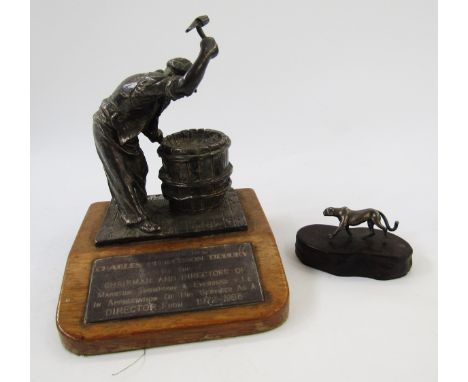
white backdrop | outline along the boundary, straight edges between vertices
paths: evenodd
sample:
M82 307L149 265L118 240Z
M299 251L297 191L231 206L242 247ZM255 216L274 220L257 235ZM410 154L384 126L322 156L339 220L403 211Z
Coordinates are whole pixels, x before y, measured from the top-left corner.
M435 381L437 368L437 255L436 2L416 0L239 1L235 2L203 1L44 0L32 2L31 137L32 206L31 215L31 372L33 381L136 381L141 380L182 381L296 381L304 379L319 381ZM55 327L54 315L67 255L89 203L110 198L102 168L94 148L90 118L101 103L127 75L163 68L167 59L178 56L194 59L199 51L199 38L195 31L185 35L184 29L199 14L208 14L212 20L205 29L220 45L220 54L210 65L197 94L171 104L159 121L165 135L187 128L215 128L231 136L230 157L234 166L233 187L254 187L274 232L291 289L290 316L284 325L268 333L223 340L150 349L144 358L117 376L111 376L138 358L142 351L81 358L63 349ZM360 278L340 278L304 267L294 255L295 232L302 226L315 223L337 223L321 214L326 206L373 207L383 210L391 220L401 220L397 233L414 247L414 267L405 278L384 282ZM159 193L157 146L140 139L149 164L148 192Z

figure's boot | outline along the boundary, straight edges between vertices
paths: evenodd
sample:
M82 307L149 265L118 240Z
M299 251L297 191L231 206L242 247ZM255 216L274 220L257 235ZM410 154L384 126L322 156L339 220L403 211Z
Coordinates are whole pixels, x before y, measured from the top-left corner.
M153 222L148 219L144 219L143 221L134 225L136 227L142 231L148 233L153 233L161 230L161 227L157 224Z

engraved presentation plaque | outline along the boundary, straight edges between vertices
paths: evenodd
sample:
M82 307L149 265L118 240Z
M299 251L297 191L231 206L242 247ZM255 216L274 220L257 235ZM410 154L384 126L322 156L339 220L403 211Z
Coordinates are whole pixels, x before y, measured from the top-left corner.
M84 321L90 323L112 320L135 318L160 314L201 310L245 304L258 303L264 300L251 243L240 243L182 250L170 252L151 253L128 256L114 256L95 260L92 267L91 277Z
M91 205L78 232L67 261L57 308L56 325L63 345L71 352L82 355L93 355L224 338L264 332L276 328L288 318L289 289L277 246L267 219L253 189L241 189L227 195L230 212L221 214L221 219L206 219L200 229L215 224L245 224L246 229L226 231L203 235L139 240L131 243L96 246L95 239L109 215L111 202L98 202ZM243 219L237 219L237 211L242 211ZM176 227L185 227L183 218ZM237 204L239 208L231 208Z

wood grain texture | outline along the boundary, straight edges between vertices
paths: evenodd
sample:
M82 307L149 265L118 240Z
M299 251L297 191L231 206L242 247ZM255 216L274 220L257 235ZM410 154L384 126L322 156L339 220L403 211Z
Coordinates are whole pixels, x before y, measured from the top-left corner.
M57 309L56 322L62 342L67 349L77 354L89 355L214 339L250 334L266 331L281 325L288 317L289 293L287 281L273 234L253 189L242 189L237 191L246 216L249 227L247 231L183 239L170 239L124 244L95 248L94 241L97 232L103 221L109 202L99 202L91 205L86 215L70 252L66 266ZM109 321L89 324L84 324L83 320L92 263L95 259L119 255L134 255L151 252L169 251L213 245L252 242L261 282L265 296L264 303L193 312L169 314L126 320Z

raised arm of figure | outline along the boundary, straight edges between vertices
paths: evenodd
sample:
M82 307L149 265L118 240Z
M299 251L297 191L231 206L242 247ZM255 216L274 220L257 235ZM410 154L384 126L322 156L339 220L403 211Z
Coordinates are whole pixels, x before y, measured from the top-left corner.
M171 98L175 99L191 95L197 88L203 77L209 62L213 58L217 56L219 50L216 41L211 37L204 37L200 43L200 52L196 60L184 76L180 78L171 85L169 90Z

